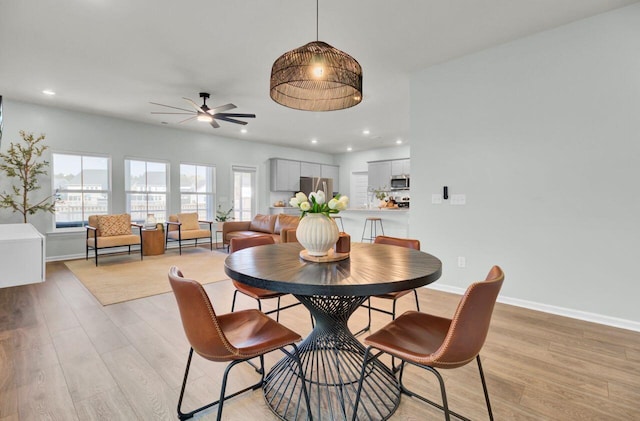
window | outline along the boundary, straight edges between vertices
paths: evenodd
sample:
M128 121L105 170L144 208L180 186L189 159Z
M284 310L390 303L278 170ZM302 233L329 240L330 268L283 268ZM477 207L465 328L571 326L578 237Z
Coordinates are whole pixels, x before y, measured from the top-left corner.
M257 186L256 177L256 168L252 167L232 166L233 178L233 193L234 197L233 204L233 216L235 220L247 221L252 219L256 209L257 198L256 197Z
M139 223L144 222L151 213L159 223L167 220L168 170L168 164L161 162L143 161L126 159L125 162L125 182L126 204L127 212L131 214L131 220Z
M180 164L180 171L181 212L197 212L199 220L214 220L214 203L215 181L215 167L200 165Z
M81 227L88 223L88 216L96 214L108 214L110 209L110 161L109 157L56 153L52 153L52 159L53 187L58 196L59 200L56 204L54 219L56 229L62 228Z

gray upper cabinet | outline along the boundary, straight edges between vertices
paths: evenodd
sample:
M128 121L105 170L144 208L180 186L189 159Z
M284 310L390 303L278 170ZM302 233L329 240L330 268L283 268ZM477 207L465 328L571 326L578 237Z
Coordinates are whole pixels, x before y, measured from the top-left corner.
M300 187L301 165L300 161L272 158L271 160L271 191L278 191L295 192L299 191Z
M325 177L321 174L322 170L321 169L322 165L320 164L308 162L300 162L300 177Z
M386 190L390 190L390 182L392 174L392 167L391 165L392 161L378 161L374 162L368 162L368 187L375 190L379 189Z
M402 159L398 160L391 160L391 175L394 176L402 175L406 176L410 175L410 159Z

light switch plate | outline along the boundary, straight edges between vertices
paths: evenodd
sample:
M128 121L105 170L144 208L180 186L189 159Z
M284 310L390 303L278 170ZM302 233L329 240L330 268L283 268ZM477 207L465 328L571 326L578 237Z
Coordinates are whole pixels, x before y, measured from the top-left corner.
M442 194L432 194L432 200L431 198L432 204L442 204L442 199L443 201Z
M458 256L457 261L458 259L458 267L461 268L465 268L466 266L466 258L462 256Z

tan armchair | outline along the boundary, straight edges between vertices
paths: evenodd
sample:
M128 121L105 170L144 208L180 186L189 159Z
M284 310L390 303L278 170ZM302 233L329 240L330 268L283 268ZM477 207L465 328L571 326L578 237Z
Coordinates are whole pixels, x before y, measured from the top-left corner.
M167 227L166 231L165 246L166 250L169 241L178 241L179 245L179 253L181 254L182 241L187 241L194 240L197 247L199 239L208 239L210 245L210 249L213 250L212 225L213 221L198 220L198 214L194 212L192 213L181 213L169 216L169 221L166 222ZM205 225L208 224L208 228L202 228L201 224Z
M96 267L98 264L98 249L104 249L122 247L126 246L130 255L132 245L139 245L141 260L143 259L142 225L131 222L131 218L129 214L119 214L117 215L93 215L89 216L86 228L86 261L88 258L90 249L94 250ZM132 226L138 228L138 233L134 234L132 230Z

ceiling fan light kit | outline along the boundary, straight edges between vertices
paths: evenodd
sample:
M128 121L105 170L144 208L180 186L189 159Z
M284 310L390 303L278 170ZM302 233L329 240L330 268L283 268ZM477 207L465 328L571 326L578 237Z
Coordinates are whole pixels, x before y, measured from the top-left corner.
M219 128L218 120L229 122L246 126L247 122L236 119L239 118L255 118L255 114L233 113L228 113L222 112L237 108L234 104L229 103L215 108L211 108L206 104L206 100L210 97L209 93L204 92L200 92L199 95L203 100L203 105L199 106L195 102L188 98L182 98L190 103L194 109L192 110L151 102L151 104L169 108L181 111L179 112L150 112L155 114L191 115L191 116L177 123L179 124L196 119L197 121L209 123L213 128Z
M290 108L309 111L328 111L345 109L359 104L362 100L362 69L359 63L352 57L346 53L324 42L317 40L285 53L276 60L272 67L270 82L270 96L275 102ZM318 21L318 11L316 11L316 21ZM318 27L316 22L316 32Z

